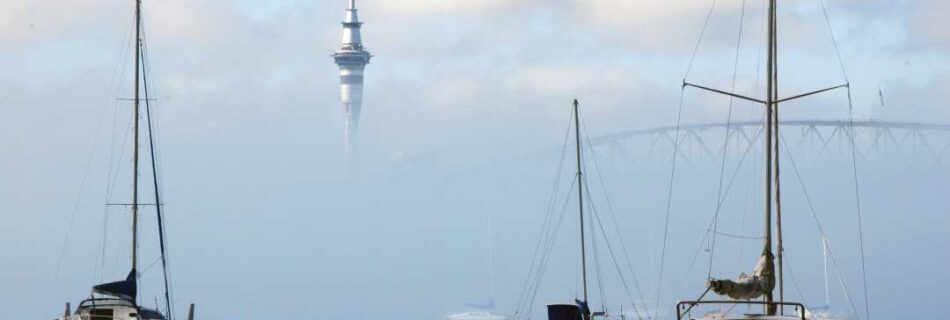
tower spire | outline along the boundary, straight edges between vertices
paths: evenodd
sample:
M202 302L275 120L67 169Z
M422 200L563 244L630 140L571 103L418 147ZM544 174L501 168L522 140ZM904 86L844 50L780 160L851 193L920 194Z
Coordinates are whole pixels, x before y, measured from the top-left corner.
M345 130L345 137L347 164L351 170L355 168L358 158L358 140L360 111L362 103L363 83L363 71L372 56L362 45L361 32L361 23L358 17L355 0L348 0L349 5L342 23L342 36L341 47L332 56L340 69L341 93L341 101L346 111Z

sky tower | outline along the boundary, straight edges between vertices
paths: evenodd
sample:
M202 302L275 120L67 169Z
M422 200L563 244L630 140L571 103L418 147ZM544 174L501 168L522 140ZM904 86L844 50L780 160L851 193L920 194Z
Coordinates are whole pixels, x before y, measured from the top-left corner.
M363 88L363 69L372 56L362 45L360 29L362 24L359 20L355 0L350 0L342 24L343 28L341 48L332 55L340 70L341 90L341 101L346 110L345 131L345 138L347 158L348 163L353 166L357 158L357 152L360 110L362 102Z

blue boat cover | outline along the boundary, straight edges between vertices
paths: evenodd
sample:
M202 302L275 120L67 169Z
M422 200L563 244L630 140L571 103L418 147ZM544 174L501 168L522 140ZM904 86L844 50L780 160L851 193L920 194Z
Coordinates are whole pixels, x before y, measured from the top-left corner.
M136 270L132 269L125 280L113 282L97 285L93 287L93 292L101 294L109 295L135 302L137 290L136 277Z

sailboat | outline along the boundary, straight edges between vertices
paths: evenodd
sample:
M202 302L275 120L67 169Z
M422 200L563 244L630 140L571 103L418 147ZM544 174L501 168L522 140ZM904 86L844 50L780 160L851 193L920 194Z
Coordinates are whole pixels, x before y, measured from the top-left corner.
M581 152L582 149L580 132L579 103L577 99L573 99L573 107L575 126L576 164L577 168L576 175L578 191L578 208L581 266L582 300L576 299L574 304L552 304L547 306L548 316L548 320L590 320L596 316L605 317L607 312L601 312L591 313L589 306L587 263L584 210L582 157Z
M132 196L131 203L127 204L131 212L131 266L127 276L122 280L92 286L91 297L83 300L72 313L67 302L65 314L57 320L162 320L173 319L171 306L164 234L164 226L159 188L152 129L152 120L148 103L148 85L143 74L145 70L143 61L145 56L143 50L141 14L141 0L135 0L134 85L133 155L132 168ZM165 310L161 311L140 306L137 298L139 274L138 230L140 206L151 205L155 207L158 219L158 230L165 289L164 294ZM145 116L148 132L148 146L153 184L154 203L144 205L139 198L140 132L141 107L143 100L145 105ZM140 90L144 85L144 98L140 98Z
M478 311L455 312L449 313L445 316L445 320L508 320L507 316L490 312L495 309L494 292L494 284L495 280L494 271L494 258L493 226L491 217L489 215L488 224L488 245L489 251L488 255L489 265L489 299L487 303L481 304L465 304L466 307L478 310Z
M706 290L698 300L678 302L676 306L677 319L684 319L695 306L705 304L760 305L764 313L755 314L731 315L719 312L705 316L709 319L820 319L812 316L803 303L786 301L783 288L783 270L782 219L778 153L779 149L779 104L801 98L836 89L850 87L847 83L785 98L780 98L778 93L777 38L777 0L768 0L767 77L766 81L767 97L763 100L688 82L684 78L683 89L690 87L756 103L764 106L766 111L765 124L765 214L763 250L751 275L743 273L736 279L708 279ZM710 291L733 300L701 300ZM795 309L794 316L786 315L785 309ZM776 232L777 244L773 245L773 227ZM775 291L778 286L778 296L776 300ZM776 271L776 257L778 267Z
M579 268L578 273L579 290L571 301L550 304L546 306L547 320L605 320L615 316L623 320L628 313L624 313L624 306L631 307L633 312L628 314L642 319L643 300L635 300L630 284L634 284L639 292L639 285L632 271L631 258L626 255L621 232L616 228L621 251L616 251L617 247L612 246L597 209L594 205L586 177L581 133L580 104L577 99L573 99L572 118L565 135L561 158L557 171L559 176L568 156L568 146L573 139L576 169L569 187L563 190L563 202L556 199L561 195L560 176L556 179L548 205L548 216L542 224L541 236L535 247L535 252L521 296L518 301L514 318L520 320L532 320L531 311L552 251L555 247L558 231L567 214L573 195L575 184L577 195L577 233L579 248ZM629 304L620 306L620 312L616 314L609 313L606 304L604 271L599 261L598 243L603 243L616 271L616 284L621 285L626 294ZM591 310L588 282L592 277L601 301L597 312ZM618 258L623 260L633 276L633 282L628 282ZM600 174L593 150L589 148L594 165L598 178ZM588 260L593 262L593 269L589 269ZM624 256L619 256L617 252L624 252ZM611 215L613 209L608 209ZM561 202L560 207L556 203Z
M821 238L823 263L824 296L824 304L819 306L810 306L806 313L806 318L814 320L844 320L848 319L847 315L839 313L834 313L830 311L831 308L828 269L828 257L829 245L826 236L822 234Z

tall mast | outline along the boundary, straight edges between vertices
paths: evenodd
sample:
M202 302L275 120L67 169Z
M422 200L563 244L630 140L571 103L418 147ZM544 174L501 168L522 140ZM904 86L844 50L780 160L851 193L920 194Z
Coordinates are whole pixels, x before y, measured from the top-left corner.
M581 254L582 280L583 299L584 304L588 304L587 275L586 261L585 230L584 226L583 185L583 175L581 161L582 161L581 152L581 147L579 113L579 102L575 98L573 103L574 107L575 130L576 138L576 156L577 170L576 175L578 183L579 215L580 236ZM590 315L586 314L586 310L582 310L584 319L588 319Z
M132 213L132 270L137 274L138 238L137 222L138 210L138 177L139 155L139 110L140 100L139 96L140 78L140 56L141 32L140 28L141 24L141 0L135 0L135 22L136 26L135 51L135 58L134 105L134 119L133 176Z
M775 42L775 0L769 0L768 21L768 29L767 86L766 111L766 167L765 190L766 191L765 202L765 221L764 254L767 259L772 259L772 178L773 153L772 155L774 108L776 98L775 91L776 85L775 70L776 61ZM770 304L773 300L773 295L771 291L765 293L766 310L767 314L772 315L776 314L776 310L775 306ZM775 276L771 271L766 273Z

